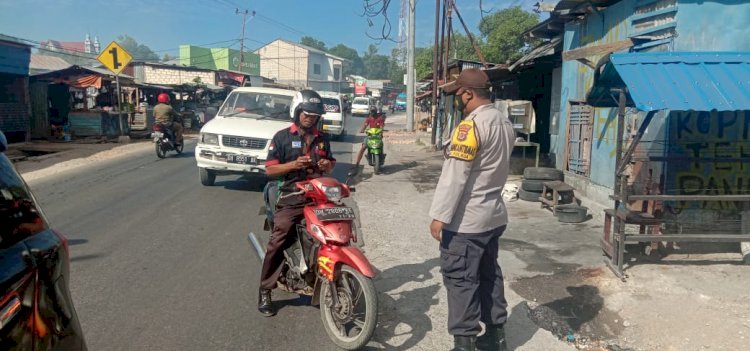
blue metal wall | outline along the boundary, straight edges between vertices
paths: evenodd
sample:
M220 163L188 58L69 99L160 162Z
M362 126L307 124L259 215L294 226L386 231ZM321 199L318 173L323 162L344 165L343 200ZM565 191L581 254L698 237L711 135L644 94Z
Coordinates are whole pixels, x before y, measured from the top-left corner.
M578 23L569 22L565 27L564 44L565 51L588 46L610 43L636 36L650 36L653 40L635 47L633 51L750 51L750 1L736 0L624 0L598 13L588 15ZM596 108L594 119L590 182L612 188L614 181L616 126L616 109ZM566 130L567 126L568 100L574 99L583 100L593 83L593 70L578 61L564 61L562 67L559 131L552 141L558 168L562 168L565 163ZM649 129L661 131L652 138L674 142L678 126L676 112L665 118L654 118ZM676 187L681 170L668 169L666 174L668 187ZM664 150L671 154L685 152L684 147ZM737 129L744 127L744 118L737 118ZM587 58L596 63L601 56ZM636 117L644 114L633 114L628 117Z
M564 51L588 46L605 44L627 39L632 32L628 18L632 15L636 0L625 0L598 13L589 15L580 23L567 23L564 38ZM590 180L594 183L609 187L613 186L614 176L612 171L615 165L616 119L616 110L597 108L594 112L593 140L592 140ZM567 134L568 100L584 100L587 93L593 83L594 73L591 68L577 61L564 61L562 67L562 76L559 129L556 148L556 164L560 167L565 164L564 153L567 141L564 136ZM593 62L597 62L601 56L587 58Z
M27 76L29 72L30 52L30 48L28 47L0 42L0 73L19 75Z

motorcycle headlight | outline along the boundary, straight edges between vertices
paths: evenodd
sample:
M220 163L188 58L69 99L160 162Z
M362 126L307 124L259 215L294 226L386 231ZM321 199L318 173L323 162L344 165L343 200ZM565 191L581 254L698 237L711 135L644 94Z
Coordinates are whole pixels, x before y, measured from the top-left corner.
M342 196L342 190L340 186L322 186L323 191L328 199L333 202L337 203L341 200Z
M218 145L218 136L217 134L205 133L201 133L200 135L200 139L201 143L214 145Z

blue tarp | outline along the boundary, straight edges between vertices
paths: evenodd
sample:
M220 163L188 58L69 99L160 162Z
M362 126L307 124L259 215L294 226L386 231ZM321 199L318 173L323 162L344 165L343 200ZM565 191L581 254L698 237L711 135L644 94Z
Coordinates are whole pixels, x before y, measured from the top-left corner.
M587 99L593 106L608 107L616 106L609 89L627 86L629 93L628 99L629 105L643 111L667 110L722 111L750 110L750 52L674 52L670 53L625 53L613 54L594 84Z

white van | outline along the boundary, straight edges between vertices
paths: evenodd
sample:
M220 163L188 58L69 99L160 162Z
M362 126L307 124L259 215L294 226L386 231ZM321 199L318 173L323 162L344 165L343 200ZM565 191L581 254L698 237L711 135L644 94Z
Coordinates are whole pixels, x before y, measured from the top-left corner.
M195 157L198 167L200 180L203 185L210 186L214 184L217 175L254 173L265 174L265 163L270 142L277 131L291 126L290 108L296 91L283 89L252 87L241 87L232 91L225 100L216 117L204 125L201 129L198 144L195 150Z
M366 97L355 97L352 103L352 116L365 116L369 115L370 105L371 107L371 102L370 98Z
M323 91L318 93L322 96L322 102L324 106L325 113L323 116L323 123L322 128L323 132L327 133L333 136L342 136L345 132L345 115L343 111L343 102L340 94L333 92L327 92Z

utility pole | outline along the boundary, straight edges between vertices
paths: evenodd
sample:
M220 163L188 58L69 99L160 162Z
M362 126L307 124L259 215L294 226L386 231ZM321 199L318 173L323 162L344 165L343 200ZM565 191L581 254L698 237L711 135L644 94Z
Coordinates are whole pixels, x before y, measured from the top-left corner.
M431 145L436 146L436 133L438 117L438 93L437 95L438 87L438 73L439 47L440 21L439 22L441 5L441 0L436 0L435 19L435 26L432 69L432 77L433 81L432 88L432 104L431 108L432 112Z
M246 23L246 19L249 14L252 14L252 16L255 16L255 11L249 12L246 8L244 11L240 11L237 7L236 10L235 14L242 14L243 18L242 23L242 33L241 37L240 58L240 62L238 71L243 72L244 60L244 43Z
M408 51L407 78L407 115L406 130L410 132L413 131L414 123L415 86L416 79L415 78L415 0L409 0L409 27L407 51Z

